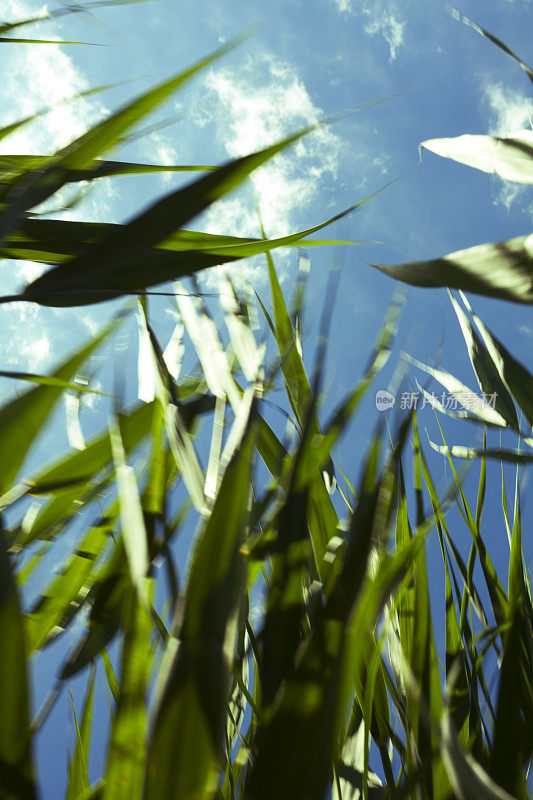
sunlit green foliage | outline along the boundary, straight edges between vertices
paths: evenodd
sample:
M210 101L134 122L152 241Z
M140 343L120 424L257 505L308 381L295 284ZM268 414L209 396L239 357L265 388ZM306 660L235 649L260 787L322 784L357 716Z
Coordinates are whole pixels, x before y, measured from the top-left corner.
M518 478L511 514L502 477L503 508L510 545L509 577L498 576L488 549L483 521L488 456L522 462L531 452L439 448L448 458L452 478L444 495L436 489L413 412L387 433L378 424L361 459L360 475L335 483L334 448L390 353L403 301L394 297L364 375L324 425L319 422L321 374L309 375L301 351L302 282L297 288L294 314L288 310L270 251L282 245L318 244L305 238L333 220L279 240L211 236L182 229L193 217L243 181L253 170L306 133L301 132L272 147L217 168L174 166L172 170L202 169L208 174L162 199L125 225L73 223L37 217L30 210L68 183L164 168L100 160L131 127L193 74L225 53L225 48L124 107L59 153L40 157L6 156L1 159L0 224L3 257L40 261L53 267L7 303L22 300L60 306L88 304L128 294L140 295L137 309L141 341L154 366L151 386L139 375L141 401L124 409L115 395L110 400L110 423L80 449L66 452L28 474L23 464L64 390L80 389L75 377L96 347L109 347L129 308L49 376L9 373L10 377L37 384L0 409L2 540L0 544L0 798L26 800L39 796L32 747L57 697L75 674L88 676L83 709L74 707L75 743L69 763L66 799L308 800L365 798L524 799L533 750L533 616L531 587L522 557L522 519ZM261 252L266 256L271 296L257 299L272 339L258 342L249 298L231 275L220 276L220 313L214 319L197 292L174 283L178 323L172 341L179 344L184 325L200 364L197 375L179 378L180 346L163 349L153 328L145 288ZM464 296L452 300L482 392L499 390L496 408L481 404L462 415L476 423L511 430L530 446L519 420L518 407L532 425L533 377L482 324ZM532 302L513 277L532 274L526 242L485 251L498 264L480 276L480 251L453 260L457 269L440 272L442 263L386 268L409 282L469 289ZM74 642L44 705L31 721L28 661L59 636ZM89 767L96 679L105 672L111 695L111 728L104 770L92 786ZM438 536L442 554L444 619L432 615L425 545L427 536ZM292 435L281 441L269 416L268 396L277 381L283 386ZM480 459L476 506L468 499L452 455ZM25 601L38 568L54 553L62 553L60 566L30 607ZM173 547L192 519L195 529L186 577L175 567ZM463 560L447 517L454 507L472 541L468 563ZM467 390L451 374L417 364L455 394ZM197 444L200 419L211 433L208 464L204 469ZM467 144L479 167L483 148L471 141ZM120 661L113 666L107 647L120 644ZM454 144L424 146L451 156ZM504 162L510 146L506 140L497 149Z

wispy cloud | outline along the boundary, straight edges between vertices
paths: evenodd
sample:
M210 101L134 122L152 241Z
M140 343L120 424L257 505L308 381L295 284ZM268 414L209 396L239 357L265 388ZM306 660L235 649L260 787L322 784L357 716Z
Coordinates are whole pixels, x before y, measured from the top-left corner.
M371 6L366 6L362 11L371 18L365 28L365 33L372 35L382 35L389 47L389 57L391 62L395 60L398 54L399 49L404 41L406 23L400 19L398 12L391 7L383 8L378 3Z
M334 0L335 3L338 9L341 13L347 13L352 11L352 0Z
M487 83L484 88L483 101L489 112L489 132L496 136L505 136L513 132L530 127L533 111L529 98L521 93L507 88L500 83ZM515 201L525 193L526 189L523 185L514 182L498 180L499 186L495 199L495 203L504 206L508 211Z
M508 89L499 83L491 83L486 85L484 92L485 100L489 107L490 119L490 132L495 135L506 135L511 132L530 127L530 121L533 111L529 98L520 92Z
M318 121L322 115L321 109L316 106L302 80L293 66L266 53L250 58L238 72L228 69L212 71L206 79L207 88L215 98L214 113L218 134L228 154L234 158L249 153L274 143L301 127ZM287 155L281 154L252 174L251 182L262 213L265 227L269 235L278 236L286 234L293 227L298 211L310 205L317 195L324 180L336 174L341 144L339 137L328 127L324 127L300 140ZM208 216L208 226L211 231L258 235L258 221L252 196L240 196L216 205Z
M347 14L361 13L369 19L364 28L365 33L371 36L382 35L389 48L389 58L391 62L395 60L404 41L406 24L402 19L399 10L396 5L378 0L372 0L361 5L351 0L334 0L339 12Z
M10 44L0 47L0 125L8 124L89 88L86 79L60 45L42 45ZM34 371L47 370L65 348L65 323L69 327L68 350L86 336L91 327L88 313L77 311L61 311L62 326L57 325L57 311L26 304L16 303L1 307L0 341L3 365ZM97 98L88 98L62 104L0 142L0 152L30 154L51 153L81 134L104 113L105 108ZM24 262L3 262L0 275L3 294L16 292L27 282L42 272L41 265ZM11 20L24 19L46 11L16 0L6 0L2 9L4 18ZM112 195L109 189L102 185L98 193L98 201L91 199L85 202L84 214L96 219L106 215ZM60 37L56 26L48 22L47 27L32 26L31 36L45 35L51 38ZM53 206L61 202L57 196L52 201ZM75 210L68 215L76 216Z
M4 46L0 52L0 62L2 77L0 84L0 122L4 124L31 114L44 107L58 102L88 88L86 80L60 45L17 45ZM86 129L89 123L102 113L102 106L94 99L81 99L74 104L62 104L28 127L23 128L1 143L2 151L37 153L63 146ZM3 9L6 18L13 20L35 15L35 10L17 0L8 0ZM54 34L53 27L49 24L46 30L47 35ZM31 31L33 36L38 29L34 26Z

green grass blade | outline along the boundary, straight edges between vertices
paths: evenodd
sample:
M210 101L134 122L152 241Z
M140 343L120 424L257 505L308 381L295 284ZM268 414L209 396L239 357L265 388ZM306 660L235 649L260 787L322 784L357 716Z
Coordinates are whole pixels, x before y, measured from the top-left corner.
M443 756L447 770L455 795L463 800L502 800L517 800L493 781L479 763L474 760L470 754L464 752L457 743L451 720L448 714L444 714L442 724L442 734Z
M497 369L502 380L524 413L529 423L533 428L533 376L521 363L517 361L498 339L490 331L472 309L463 294L462 298L467 310L471 313L485 345Z
M455 9L451 9L452 16L456 19L462 22L473 29L478 33L489 40L519 64L526 73L531 81L533 82L533 71L511 50L499 39L492 35L486 30Z
M5 537L2 533L0 540L0 633L3 644L3 655L0 661L0 704L2 711L0 718L0 795L7 800L34 800L36 796L33 775L29 721L29 693L24 626L18 595L5 542Z
M395 265L372 265L388 276L412 285L430 288L447 287L526 304L533 304L533 260L532 256L533 240L530 235L517 237L503 242L483 244L464 250L457 251L438 259Z
M17 221L25 211L41 203L52 195L66 183L66 171L87 168L99 156L116 144L117 139L121 137L145 116L163 102L192 77L236 46L244 37L238 37L220 48L212 54L140 96L92 128L76 140L58 152L52 161L43 171L39 171L20 186L16 183L4 198L4 209L0 219L0 237L2 241L6 234L16 226Z
M467 346L470 359L479 384L482 391L486 396L495 395L494 409L507 421L508 425L515 430L519 430L519 420L513 400L490 354L470 324L466 315L450 292L450 299L458 319Z
M103 800L129 800L142 797L145 769L147 721L147 688L151 657L150 635L152 628L152 622L144 600L134 589L129 595L125 617L125 631L120 679L120 693L118 699L116 712L112 726L106 764Z
M503 639L504 648L499 685L490 773L495 782L508 792L518 798L526 797L527 793L524 768L529 756L524 751L524 746L528 723L532 720L531 713L524 715L522 704L523 692L521 688L531 682L531 664L524 661L522 636L524 630L523 581L522 541L520 520L516 518L512 535L509 574L509 604L507 621L510 625Z
M67 791L65 795L65 800L76 800L80 796L90 791L89 766L91 730L93 714L96 669L92 667L90 673L82 713L81 724L78 724L77 716L73 697L69 687L70 696L76 729L76 743L69 764Z
M243 443L226 470L210 517L201 530L195 546L188 578L182 621L177 639L170 638L162 669L158 703L149 749L145 800L164 798L208 798L217 788L219 776L218 766L222 741L228 688L229 668L234 646L236 615L246 577L239 551L245 532L251 470L255 435L253 428L246 433Z
M87 584L98 560L102 554L114 529L117 515L111 514L89 529L66 562L61 571L47 586L27 617L27 645L29 653L42 648L56 627L63 627L62 622L72 607L78 607L84 600L82 590Z
M149 550L148 541L141 501L134 469L126 463L123 443L118 424L115 422L110 431L112 449L116 472L116 477L120 514L123 541L129 567L131 580L139 598L146 606L148 602L147 591L147 582L150 566Z

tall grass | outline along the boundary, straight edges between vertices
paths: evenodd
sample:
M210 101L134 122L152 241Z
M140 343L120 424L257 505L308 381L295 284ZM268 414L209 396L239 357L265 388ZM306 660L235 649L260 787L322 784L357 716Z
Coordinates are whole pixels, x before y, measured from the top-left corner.
M490 552L483 515L487 485L487 459L530 460L529 451L439 448L448 459L452 478L444 496L436 489L413 410L387 433L377 424L361 457L359 474L335 483L335 447L390 354L401 312L401 297L394 297L362 378L325 423L319 419L320 368L310 378L300 347L301 284L291 314L279 282L271 251L282 245L319 244L305 238L332 221L278 240L213 236L183 229L193 217L247 178L251 171L305 134L305 130L274 146L216 168L204 166L205 174L120 226L37 218L31 210L69 182L162 168L100 160L139 120L196 72L223 55L233 43L128 104L58 153L43 157L2 156L0 223L3 257L38 261L52 267L19 294L2 300L60 306L87 304L137 294L140 339L154 366L152 385L140 376L142 401L126 408L111 397L111 423L78 450L67 451L27 475L24 459L65 391L95 391L93 383L81 388L75 377L97 347L108 344L132 307L119 313L108 327L48 376L2 373L35 384L0 409L0 504L4 521L0 546L0 797L27 800L40 794L33 749L54 703L74 676L86 675L87 689L82 708L73 707L76 734L67 776L67 800L96 798L302 800L369 798L526 798L533 745L533 617L531 587L522 554L522 515L518 479L512 504L502 483L503 508L510 542L510 574L499 575ZM465 299L452 298L482 392L498 390L498 405L479 404L463 416L482 425L511 429L530 448L531 439L520 427L517 404L532 424L531 375L484 326ZM268 348L257 337L250 300L231 273L221 275L220 312L213 317L199 295L175 284L174 306L180 316L171 348L163 349L153 325L146 289L211 266L258 254L266 255L271 295L257 300L271 338ZM523 241L457 254L443 262L385 269L409 282L450 286L530 302L529 288L517 278L532 273L528 248ZM37 712L32 709L28 663L60 638L73 643ZM97 682L104 673L112 700L105 765L95 781L89 768ZM439 537L443 570L443 619L431 612L426 537ZM286 392L284 411L296 435L285 439L269 420L267 397L278 381ZM478 496L469 498L454 460L455 455L477 458ZM200 365L195 375L179 379L180 338L184 326ZM37 572L65 549L65 541L73 542L34 603L27 603ZM195 529L185 581L175 563L176 541L192 521ZM465 562L449 520L452 507L472 542ZM464 390L450 374L424 368L457 395ZM199 453L199 420L211 434L206 466ZM516 146L483 141L507 155ZM424 146L451 154L455 144ZM119 647L119 663L114 665L107 649ZM445 635L445 660L440 659L440 629ZM483 150L476 141L471 148L478 164Z

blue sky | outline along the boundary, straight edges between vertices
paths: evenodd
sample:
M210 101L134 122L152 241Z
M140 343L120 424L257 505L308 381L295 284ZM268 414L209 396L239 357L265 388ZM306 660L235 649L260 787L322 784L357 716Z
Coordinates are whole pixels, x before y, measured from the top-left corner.
M398 95L323 129L301 141L291 152L254 175L252 185L211 209L194 227L217 232L258 235L254 193L258 200L268 234L277 235L318 223L372 193L394 178L399 179L362 209L331 228L327 235L386 243L347 248L342 254L330 248L312 251L303 353L312 354L328 271L338 256L344 264L328 349L326 410L338 402L358 379L394 288L393 282L367 265L373 261L392 263L434 257L462 248L531 232L532 191L425 153L420 164L417 145L425 139L471 133L505 133L530 126L530 83L518 66L476 33L451 17L442 1L338 0L233 3L228 0L155 0L39 26L38 36L99 42L97 47L4 45L0 50L0 125L90 86L121 82L121 86L56 110L36 125L0 143L1 152L48 152L66 143L121 102L203 56L251 24L261 26L252 37L169 102L153 119L178 118L176 122L124 147L115 157L157 163L216 163L259 148L308 123L372 99ZM114 309L113 303L66 311L16 304L1 307L0 342L3 369L43 371L96 328ZM402 348L424 363L434 364L440 347L440 365L475 388L475 382L457 322L445 291L409 289L392 367L375 386L385 389ZM70 214L71 218L122 221L184 179L158 176L105 180ZM456 6L531 63L532 6L530 0L492 0L483 4L457 0ZM533 322L530 308L473 297L473 307L510 350L531 369ZM349 474L354 475L376 414L371 396L338 454ZM0 266L3 295L12 292L36 274L34 267L8 262ZM5 0L2 13L6 21L54 9L57 5ZM268 297L264 262L258 260L236 266L263 297ZM44 798L53 798L63 779L63 769L42 755L42 767L46 775ZM287 292L293 284L298 254L287 250L276 258ZM81 420L86 434L106 423L97 402L83 409ZM162 302L153 304L163 341L170 335L173 323ZM477 431L450 424L454 443L471 444ZM57 731L64 730L68 713L66 703L54 714ZM64 410L55 420L53 437L65 438ZM431 411L421 412L421 423L437 438ZM4 381L0 397L7 397L14 388ZM215 278L204 276L204 286L213 288ZM442 462L436 457L431 462L440 471ZM493 513L502 514L495 499Z

